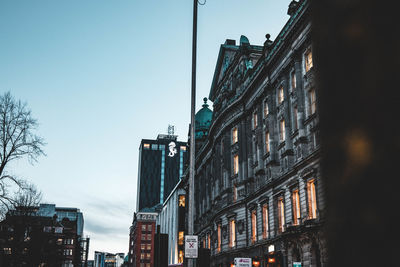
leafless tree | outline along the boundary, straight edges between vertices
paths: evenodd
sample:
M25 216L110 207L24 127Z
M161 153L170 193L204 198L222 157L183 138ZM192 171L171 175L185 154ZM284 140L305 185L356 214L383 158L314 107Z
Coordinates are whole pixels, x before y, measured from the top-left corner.
M33 196L38 194L37 189L32 185L10 173L7 169L8 164L12 161L23 158L27 158L31 164L37 161L38 157L45 154L42 148L45 144L43 139L34 133L38 125L36 119L32 118L31 113L27 106L27 104L13 98L9 91L0 96L0 206L0 216L3 210L7 210L15 205L17 199L26 194L24 201L36 199ZM11 191L17 187L19 192L15 195Z
M28 183L24 183L24 184L15 195L13 199L13 204L14 208L21 207L32 207L37 206L40 204L42 197L42 193L38 190L34 184Z

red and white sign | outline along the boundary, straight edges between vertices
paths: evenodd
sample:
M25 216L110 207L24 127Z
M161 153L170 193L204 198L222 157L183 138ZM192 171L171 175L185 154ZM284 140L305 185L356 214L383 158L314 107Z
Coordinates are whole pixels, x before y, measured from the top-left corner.
M252 259L250 258L236 258L234 259L235 267L252 267Z
M188 258L198 258L198 236L190 235L186 235L185 238L185 257Z

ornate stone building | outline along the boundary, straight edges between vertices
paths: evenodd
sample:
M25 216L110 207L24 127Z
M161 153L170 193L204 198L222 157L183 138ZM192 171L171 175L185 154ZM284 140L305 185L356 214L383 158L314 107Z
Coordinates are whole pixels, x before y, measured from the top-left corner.
M309 0L291 1L288 11L290 18L274 41L269 40L269 34L263 46L251 45L246 36L241 36L239 44L232 40L226 40L220 49L209 97L213 104L212 120L201 146L196 151L195 196L195 232L199 237L201 246L211 250L211 266L232 266L235 257L252 257L253 266L294 266L293 262L301 262L302 266L326 266L327 258L326 245L322 230L325 209L324 188L321 178L317 104L318 90L313 78L315 70L313 66L310 26Z

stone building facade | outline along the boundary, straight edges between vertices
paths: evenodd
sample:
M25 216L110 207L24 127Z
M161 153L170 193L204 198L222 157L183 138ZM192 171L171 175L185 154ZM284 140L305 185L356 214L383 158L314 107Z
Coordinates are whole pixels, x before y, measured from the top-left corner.
M213 104L213 113L206 140L196 152L195 195L195 231L202 246L211 250L211 266L232 266L235 257L252 257L253 266L293 266L293 263L301 262L301 266L326 266L327 258L326 244L322 229L324 221L325 198L323 181L321 180L317 98L318 89L314 79L310 26L309 0L291 1L288 11L290 18L274 41L269 40L269 34L263 46L251 45L246 36L241 36L239 45L233 40L226 40L220 49L209 97Z

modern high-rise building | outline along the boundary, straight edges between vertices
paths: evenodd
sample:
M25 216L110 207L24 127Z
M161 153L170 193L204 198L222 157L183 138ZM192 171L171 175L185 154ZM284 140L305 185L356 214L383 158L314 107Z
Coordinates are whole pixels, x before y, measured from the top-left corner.
M145 208L150 208L158 204L162 204L179 181L184 169L187 157L187 143L183 142L177 141L177 136L172 134L159 134L156 140L146 139L142 139L139 149L138 185L137 200L137 206L136 210L139 211Z

